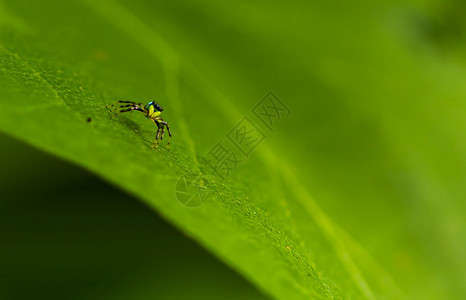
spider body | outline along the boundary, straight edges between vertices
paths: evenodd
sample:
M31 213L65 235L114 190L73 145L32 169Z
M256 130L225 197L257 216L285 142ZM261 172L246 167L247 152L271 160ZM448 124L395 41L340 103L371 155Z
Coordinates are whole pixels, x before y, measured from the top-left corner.
M114 104L106 107L111 108L116 106L116 108L112 109L111 112L117 112L111 116L112 118L120 114L125 112L138 111L142 113L155 124L158 128L155 141L153 147L157 147L159 143L163 138L165 133L165 127L167 130L169 135L169 139L167 147L169 147L171 140L172 135L170 129L169 124L160 117L161 113L163 112L163 108L158 104L154 102L150 102L145 105L142 103L138 103L131 101L124 101L120 100Z

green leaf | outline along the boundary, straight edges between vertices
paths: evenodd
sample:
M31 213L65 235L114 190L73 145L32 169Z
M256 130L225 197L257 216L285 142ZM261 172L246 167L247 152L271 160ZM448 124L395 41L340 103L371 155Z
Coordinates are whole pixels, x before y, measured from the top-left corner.
M447 180L455 173L460 180L466 178L464 170L457 163L465 152L464 103L458 100L466 91L438 77L436 71L451 79L465 71L443 67L441 59L426 53L419 56L397 37L383 6L369 7L383 19L377 22L357 9L367 9L367 3L342 4L337 10L318 3L301 4L306 8L283 3L240 3L227 7L215 2L89 1L7 1L0 7L0 96L3 106L0 116L0 130L85 168L134 195L238 271L269 296L286 299L331 298L404 298L408 295L421 298L461 295L463 270L452 267L461 257L464 225L458 209L466 190ZM112 120L106 106L118 100L156 101L164 107L163 117L170 125L173 135L170 151L163 142L158 149L151 149L157 128L138 112L122 114ZM271 131L251 110L271 88L293 112L290 117L278 120ZM227 136L247 116L267 137L247 157L237 150ZM233 151L242 161L226 180L212 172L203 160L219 141ZM190 208L180 204L176 196L183 178L194 178L210 195L201 207ZM432 235L432 248L424 241L432 229L423 218L432 210L437 210L432 222L439 225ZM432 128L435 137L448 139L452 147L432 147L430 136L421 135ZM444 156L450 157L443 170L439 167ZM425 292L425 281L435 287L433 291ZM445 95L445 102L438 101L433 95ZM453 198L444 204L438 199ZM345 42L348 34L355 40ZM429 99L427 108L421 99ZM414 111L424 117L413 117Z
M153 213L152 209L81 168L1 134L0 164L7 172L0 172L0 277L0 293L2 299L87 299L139 299L164 298L191 299L195 296L204 299L265 299L258 290L237 273L227 267L194 241L187 238L167 222Z

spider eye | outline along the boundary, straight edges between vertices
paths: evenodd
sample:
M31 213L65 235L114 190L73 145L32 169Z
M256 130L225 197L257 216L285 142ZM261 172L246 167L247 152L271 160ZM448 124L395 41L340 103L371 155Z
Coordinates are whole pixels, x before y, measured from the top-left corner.
M153 106L155 111L162 112L163 110L163 108L158 104L154 102L149 102L145 107L148 111L152 105Z
M154 102L149 102L145 107L148 111L150 108L150 106L154 105Z

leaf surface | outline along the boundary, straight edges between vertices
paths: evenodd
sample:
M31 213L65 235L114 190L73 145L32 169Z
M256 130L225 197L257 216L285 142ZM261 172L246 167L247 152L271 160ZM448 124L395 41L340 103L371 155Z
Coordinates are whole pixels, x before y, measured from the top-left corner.
M64 6L61 1L47 1L47 6L30 0L20 4L6 0L2 12L0 58L0 99L6 108L0 112L0 130L88 169L122 189L130 192L222 259L271 296L286 299L331 298L405 298L404 292L367 251L330 217L308 193L314 190L324 198L341 199L342 195L326 186L319 189L315 173L310 174L298 166L321 168L327 164L333 171L340 162L342 175L366 176L378 168L371 166L371 158L352 157L351 150L359 140L383 157L385 146L411 142L408 135L401 132L404 117L398 123L393 110L381 115L376 110L376 105L342 100L338 94L342 89L352 99L365 94L363 83L344 75L350 62L337 63L352 52L326 54L317 48L311 48L322 60L303 60L304 51L292 56L293 41L281 24L265 29L255 18L267 15L254 10L239 23L235 18L244 13L239 4L229 11L210 2L201 2L197 5L180 2L151 4L147 2L89 1L71 1ZM283 74L277 89L285 91L283 101L294 111L290 118L277 121L277 127L270 130L251 111L276 80L268 73L269 79L260 78L270 69L285 74L298 70L301 63L305 68L290 76L303 85L309 80L323 101L311 101L313 108L299 92L288 92L292 85ZM174 134L170 152L163 146L151 149L156 130L154 125L138 113L127 113L111 119L105 106L121 99L146 102L155 100L164 107L163 118L169 122ZM250 155L242 155L227 138L245 116L268 136ZM232 171L226 180L211 171L203 160L218 142L228 146L241 160L237 170ZM179 189L179 179L194 178L209 194L208 202L195 209L180 205L176 193ZM388 209L386 220L401 211L399 204L390 205L391 187L381 188L375 182L367 185L367 195L360 191L362 209L382 189L383 201ZM346 212L353 212L352 204L335 201L342 209L327 208L355 233L362 232L366 222L349 219ZM396 147L387 151L387 157L398 163L411 154ZM270 15L300 15L291 7L270 6ZM354 70L372 79L366 66L378 61L379 57L368 57ZM386 230L391 225L378 220L376 213L369 217L367 225ZM337 142L329 136L335 132L349 148L341 151L333 150ZM420 83L429 82L407 62L404 66ZM329 112L335 127L319 118L316 111ZM393 49L386 52L401 61L410 55ZM381 81L374 81L371 87L380 94L385 88ZM269 40L275 33L280 44L270 50ZM361 39L361 49L371 53L373 46ZM296 147L322 147L311 150L309 157ZM266 68L267 62L288 57L288 63L272 62L272 67ZM329 38L323 46L331 48L339 41ZM307 124L313 121L323 130L320 134ZM316 134L308 141L296 141L301 136L307 139L309 130ZM229 55L244 64L225 63ZM376 241L402 243L397 239L381 238ZM216 15L204 15L202 7L210 8ZM361 131L365 121L375 132ZM379 134L383 136L372 144L366 140ZM379 167L384 165L384 160L373 156ZM338 124L345 116L349 116L349 124ZM425 141L421 138L414 147L421 147ZM414 166L413 177L421 178ZM303 36L306 46L313 43ZM333 17L337 19L342 12L337 11ZM242 45L248 45L249 52L243 50ZM415 253L408 246L407 255ZM256 39L247 37L247 32L253 34ZM218 24L217 31L212 29L212 24ZM375 33L363 31L366 37ZM396 75L388 70L387 77ZM312 32L316 40L320 33ZM459 151L464 144L453 148ZM397 275L400 269L391 269Z

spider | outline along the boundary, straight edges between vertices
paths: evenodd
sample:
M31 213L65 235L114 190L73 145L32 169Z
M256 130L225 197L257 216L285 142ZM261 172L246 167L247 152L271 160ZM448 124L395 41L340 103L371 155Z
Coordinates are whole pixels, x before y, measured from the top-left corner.
M163 109L160 105L152 101L144 105L141 103L137 103L130 101L123 101L119 100L115 104L106 106L107 108L111 108L117 106L115 109L111 110L111 112L118 111L112 115L112 119L121 113L130 112L134 110L142 112L144 115L156 124L158 128L155 141L154 142L152 148L157 147L164 136L165 132L165 127L167 128L169 136L169 140L167 146L169 148L171 140L172 135L170 129L169 124L160 117Z

